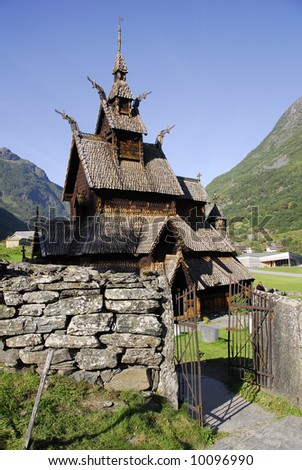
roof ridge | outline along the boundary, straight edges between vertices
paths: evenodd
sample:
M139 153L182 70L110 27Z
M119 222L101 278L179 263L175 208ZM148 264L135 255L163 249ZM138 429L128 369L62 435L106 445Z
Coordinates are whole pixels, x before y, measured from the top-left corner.
M177 178L181 178L181 179L190 181L195 182L199 182L201 185L202 187L202 185L199 179L197 178L188 177L184 176L176 176Z

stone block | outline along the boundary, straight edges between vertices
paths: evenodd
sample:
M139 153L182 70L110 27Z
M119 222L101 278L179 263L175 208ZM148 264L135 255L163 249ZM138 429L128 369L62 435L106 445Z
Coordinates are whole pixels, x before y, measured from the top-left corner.
M10 349L5 351L4 350L0 350L0 364L3 364L8 367L13 367L17 365L19 360L19 354L18 350Z
M0 321L0 336L12 336L21 335L25 333L24 326L25 326L26 318L24 317L20 317L16 318L3 320ZM28 331L28 333L34 333L34 329L33 331Z
M14 307L9 307L5 305L0 305L0 320L3 319L7 319L12 318L15 316L16 310Z
M6 342L7 347L13 348L17 348L24 347L41 345L42 343L42 335L40 334L24 334L26 335L22 335L13 337L7 339Z
M77 316L73 316L67 329L67 334L74 335L87 336L94 335L98 333L110 331L113 320L113 313L99 313L97 314L89 314Z
M88 370L111 369L117 366L117 353L121 351L117 350L114 350L110 348L103 349L105 350L99 349L84 349L77 353L76 357L76 361L80 369Z
M54 275L47 274L43 274L45 275L39 275L35 277L35 282L39 289L44 290L49 288L49 290L52 290L51 286L47 286L47 284L51 284L56 283L62 279L62 275L58 274L57 275L53 274ZM38 287L42 285L44 285L43 289L40 287Z
M116 322L115 333L123 333L140 334L154 336L160 336L162 332L162 326L159 322L156 316L152 315L138 315L125 314L121 315L117 315Z
M150 385L146 368L136 368L132 367L122 371L121 373L115 375L110 381L110 382L105 384L105 389L112 389L118 391L124 391L128 390L137 391L143 391L149 389Z
M42 317L36 318L32 320L32 324L36 327L35 328L33 332L40 333L50 333L56 330L58 330L65 329L66 325L66 318L65 314L57 317ZM25 329L26 330L27 328L27 323ZM30 331L25 331L28 332Z
M91 384L96 384L100 382L101 382L100 373L98 372L88 371L80 370L78 371L77 371L72 374L72 378L77 382L85 381Z
M63 280L66 282L82 282L86 283L90 281L92 278L92 276L88 269L84 267L70 265L64 270L63 275Z
M70 375L76 371L77 369L75 365L75 361L71 360L72 361L66 361L54 364L53 362L51 365L50 370L58 372L59 375Z
M48 352L47 350L39 351L29 351L24 349L20 349L22 350L19 350L19 356L21 360L24 364L44 364L47 356Z
M104 370L100 371L100 376L103 383L108 383L115 375L120 373L121 371L121 369L106 369L108 370Z
M47 316L52 316L64 314L69 316L78 315L82 315L90 313L98 313L102 311L103 305L103 296L101 295L98 296L94 295L85 295L83 296L61 299L54 304L50 304L45 308L44 313Z
M69 349L65 348L61 349L56 349L54 352L53 358L52 360L52 364L58 364L62 362L71 361L72 359Z
M23 301L30 304L36 303L35 304L45 304L54 302L59 299L59 294L58 292L50 291L38 291L34 292L26 292L23 296Z
M69 282L61 281L59 282L55 282L51 284L38 284L38 288L41 290L58 291L73 289L80 290L88 290L86 291L95 290L100 291L99 286L99 284L95 281L84 283L86 282Z
M22 305L19 311L19 315L23 316L32 316L36 317L37 316L41 316L46 305L47 304L25 304L23 305Z
M73 349L90 348L95 348L99 347L100 343L99 343L98 339L93 336L80 336L64 335L53 333L46 339L45 343L46 347L55 348L69 348Z
M115 347L136 348L155 348L160 345L161 341L160 337L141 334L119 333L113 333L111 334L106 334L101 336L100 339L101 343Z
M98 289L90 289L92 290L84 289L67 289L69 290L64 290L60 291L60 299L74 297L81 297L89 295L89 296L94 295L99 296L100 294L100 290Z
M4 291L13 291L21 293L22 292L30 292L36 289L37 288L36 283L33 279L27 276L17 276L3 281L2 285Z
M200 323L199 326L201 341L208 343L211 343L217 341L219 336L219 329L215 327L205 324Z
M123 313L142 314L153 313L159 310L160 305L158 300L106 300L105 305L107 310L117 313Z
M157 366L162 362L163 358L161 354L155 352L154 348L128 348L122 358L121 362L126 364L137 365L145 365L150 367Z
M157 300L162 298L162 294L156 290L152 289L132 287L133 288L120 288L118 289L114 288L106 289L105 294L105 298L109 300L149 300L153 299Z
M4 300L6 305L9 306L17 306L22 304L23 302L23 295L17 292L7 291L8 292L3 292Z

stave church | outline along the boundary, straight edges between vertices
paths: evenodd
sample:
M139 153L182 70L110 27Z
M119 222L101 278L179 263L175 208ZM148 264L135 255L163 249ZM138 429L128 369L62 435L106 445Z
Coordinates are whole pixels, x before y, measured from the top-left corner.
M150 271L166 275L173 293L195 284L197 288L199 313L226 310L230 280L250 285L252 276L237 258L235 250L227 235L227 223L216 201L213 205L199 179L175 175L163 150L164 136L171 131L171 127L160 131L154 144L145 142L147 130L140 114L141 104L149 93L134 96L127 82L128 69L121 51L121 28L119 24L117 53L112 71L113 83L109 94L94 80L88 79L99 96L100 104L94 133L83 132L74 118L63 112L59 112L71 125L71 145L62 199L70 204L70 220L44 219L37 214L33 250L33 258L40 263L91 265L102 271L146 273Z

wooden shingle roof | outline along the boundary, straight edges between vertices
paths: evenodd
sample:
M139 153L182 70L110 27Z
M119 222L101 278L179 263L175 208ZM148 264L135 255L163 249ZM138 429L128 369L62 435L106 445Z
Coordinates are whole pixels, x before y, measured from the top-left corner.
M38 227L42 257L51 256L77 257L79 256L95 254L134 254L138 244L141 227L142 224L134 217L123 217L101 216L98 218L88 218L80 227L73 224L69 221L50 221L40 222Z
M186 223L186 221L179 216L174 216L169 219L170 224L174 227L177 232L178 236L183 242L183 246L186 251L205 252L212 252L235 253L235 249L226 234L222 235L211 226L195 231Z
M153 253L165 229L169 235L173 234L180 242L184 252L188 254L193 253L199 253L203 256L207 253L217 254L216 256L233 254L234 250L228 242L219 238L219 234L211 228L196 232L182 219L178 216L162 217L155 216L139 217L135 215L129 216L100 215L94 218L89 218L83 222L80 227L68 221L47 221L39 225L40 243L43 256L59 255L74 256L81 256L87 254L111 254L109 253L148 255ZM233 269L230 261L223 269Z
M143 144L143 157L144 163L137 161L122 160L118 162L116 158L112 156L112 148L111 144L103 141L94 135L77 133L74 132L74 144L76 148L78 157L82 164L89 187L96 189L105 189L135 191L142 192L166 194L176 196L183 195L183 191L166 158L160 147L154 144ZM65 189L70 186L69 181L69 170L72 166L72 160L77 158L73 147L70 157L65 184Z
M112 74L114 74L118 71L120 71L126 74L127 72L128 74L128 69L125 61L120 50L118 50L115 60L114 66L113 67Z
M103 110L111 128L114 129L123 130L147 135L147 130L139 114L133 115L132 114L128 115L119 114L115 108L109 105L107 101L103 100L101 104L101 107Z
M152 253L158 242L161 235L166 227L168 218L162 217L146 217L142 225L141 229L139 242L136 251L137 254L148 254Z
M188 199L196 201L205 202L209 202L209 198L204 187L203 187L198 179L189 178L187 177L177 176L177 178L182 189L184 193L183 199Z
M117 96L122 98L126 98L132 100L134 99L134 95L133 95L129 86L125 80L118 80L113 83L108 99L111 100Z
M233 282L247 280L252 280L253 278L250 272L235 258L230 256L222 257L215 257L205 256L205 257L194 259L185 258L185 262L189 270L193 282L196 283L198 290L203 290L207 288L227 285L232 281Z

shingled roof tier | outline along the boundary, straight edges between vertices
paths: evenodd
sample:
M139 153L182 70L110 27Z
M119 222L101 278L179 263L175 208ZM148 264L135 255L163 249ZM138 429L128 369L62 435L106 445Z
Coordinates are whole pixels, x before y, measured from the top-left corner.
M169 222L176 230L180 239L183 241L183 247L185 251L206 252L212 252L235 253L235 249L225 233L222 235L212 227L201 229L194 231L186 222L186 221L179 216L174 216L169 218Z
M184 193L183 199L188 199L196 201L205 202L209 202L209 198L204 188L201 184L199 180L199 179L188 178L188 177L177 176L177 178L182 189Z
M142 224L137 218L131 217L109 217L101 216L89 218L79 226L69 221L43 221L39 223L37 227L39 234L40 244L42 256L57 256L76 257L85 255L100 254L134 254L138 243Z
M72 167L77 156L82 164L89 187L96 189L103 189L122 190L164 194L176 196L182 196L183 192L176 177L160 147L155 144L143 144L143 157L144 163L126 160L118 161L112 154L112 147L110 143L105 142L93 135L77 133L74 132L74 144L72 148L66 176L65 189L69 187L69 179L71 176L69 170Z
M126 74L128 73L128 69L125 61L120 50L118 50L115 60L114 66L113 67L112 74L114 74L119 71L120 71Z
M118 80L114 82L110 92L109 97L108 99L111 100L117 96L122 98L126 98L131 100L135 99L132 93L130 88L125 80Z
M185 262L189 270L190 275L194 283L196 283L198 290L203 290L207 288L227 285L231 282L237 282L245 280L250 281L253 279L251 273L246 269L241 264L237 259L230 256L228 257L211 257L208 256L196 259L185 258Z
M147 130L139 114L133 115L132 114L128 115L119 114L116 109L111 106L109 106L107 101L103 100L101 104L101 108L102 108L109 123L112 129L123 130L147 135Z
M152 254L165 230L167 240L172 240L171 236L175 237L181 242L184 252L188 253L192 252L226 254L233 252L233 247L226 242L225 244L214 229L205 229L197 233L183 220L178 216L162 217L146 216L142 217L134 216L98 215L100 216L87 218L80 226L69 221L46 221L39 222L38 227L42 256L78 256L94 254L111 254L109 253L147 255ZM229 261L229 270L233 269ZM246 269L242 267L244 274Z

